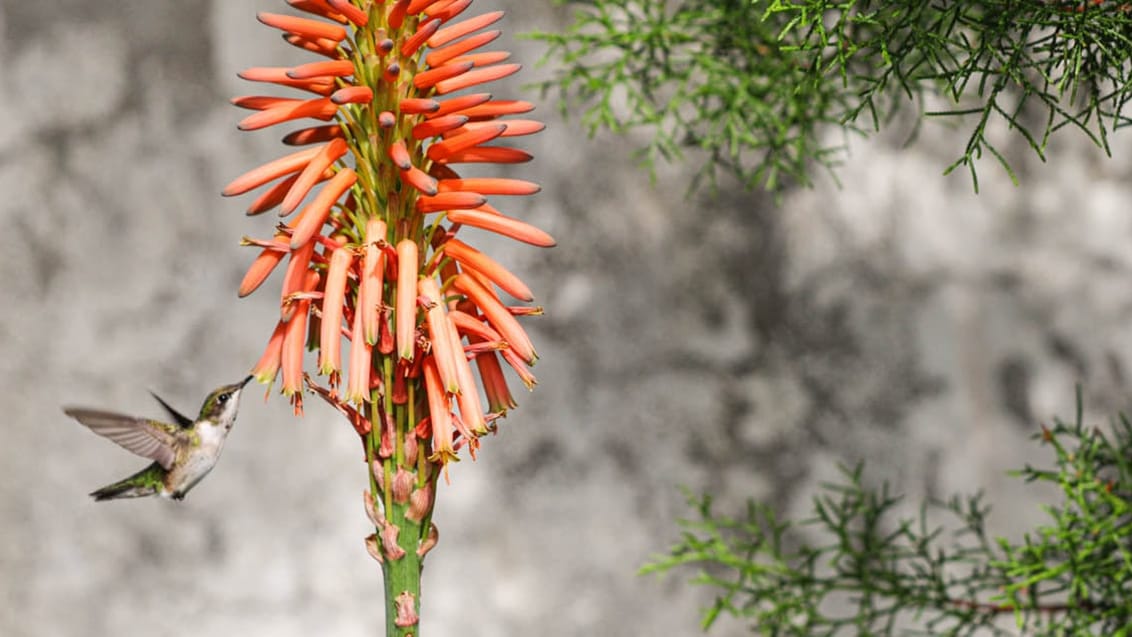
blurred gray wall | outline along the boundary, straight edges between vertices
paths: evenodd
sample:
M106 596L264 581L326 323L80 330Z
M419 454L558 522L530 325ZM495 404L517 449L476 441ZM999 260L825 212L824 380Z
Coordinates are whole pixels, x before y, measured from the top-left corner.
M752 495L802 514L817 483L837 477L836 463L868 460L872 479L896 482L913 497L988 489L999 534L1041 521L1033 493L1003 473L1046 455L1027 440L1040 421L1071 412L1074 383L1082 382L1093 418L1125 407L1132 346L1128 137L1117 135L1113 160L1071 135L1054 145L1047 166L1014 148L1022 186L1014 188L990 161L981 164L983 193L975 197L965 175L940 176L964 142L954 130L930 124L913 146L902 148L900 132L852 142L840 189L825 177L815 190L790 193L780 204L724 186L719 197L684 197L688 167L664 166L654 184L635 166L624 138L587 138L547 101L538 110L550 128L528 142L538 159L509 173L543 183L543 193L511 211L556 234L560 247L544 252L485 237L481 242L529 281L549 315L528 323L540 350L539 387L485 444L479 460L456 465L437 507L441 541L425 569L424 635L694 635L705 596L678 578L640 578L634 571L677 537L672 519L687 512L677 486L716 491L725 511ZM219 468L183 503L147 500L94 505L86 493L145 464L64 418L59 405L72 402L158 415L147 388L192 412L208 388L240 378L258 357L274 322L278 276L248 300L236 301L235 288L254 253L236 246L241 235L267 236L271 219L244 217L247 200L221 200L219 189L236 174L283 153L277 130L241 135L227 97L257 91L234 76L243 67L304 61L253 18L256 10L285 10L282 1L0 0L0 365L5 413L0 450L0 635L380 635L381 573L362 548L368 530L359 498L366 478L349 426L313 399L303 420L293 419L283 399L249 397ZM506 33L559 28L570 15L545 3L510 2ZM495 93L521 95L520 85L551 72L532 68L542 49L528 41L507 43L533 72ZM723 623L715 634L741 634L742 626Z

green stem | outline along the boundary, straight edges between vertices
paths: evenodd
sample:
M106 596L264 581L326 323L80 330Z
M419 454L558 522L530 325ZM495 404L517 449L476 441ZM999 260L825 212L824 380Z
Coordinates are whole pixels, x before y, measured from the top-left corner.
M405 504L397 504L388 512L387 519L399 529L398 544L405 553L398 559L389 559L388 554L383 564L383 569L385 588L387 637L417 637L419 633L419 624L415 621L406 626L398 625L403 617L402 606L411 603L410 610L415 618L420 612L420 585L423 562L417 551L419 543L421 524L410 521L405 516L409 506Z
M394 429L392 455L381 459L381 478L382 528L376 529L383 559L382 564L385 591L386 637L419 637L420 585L423 562L423 547L428 541L430 510L422 523L420 512L411 513L411 493L419 488L416 460L425 454L425 449L419 449L414 458L406 449L406 441L414 436L412 405L394 404L389 391L383 391L370 405L373 426L368 436L371 453L377 458L387 418L391 417ZM379 365L383 378L383 387L392 388L394 365L392 358L385 356ZM410 402L415 393L410 385ZM410 516L418 517L415 522Z

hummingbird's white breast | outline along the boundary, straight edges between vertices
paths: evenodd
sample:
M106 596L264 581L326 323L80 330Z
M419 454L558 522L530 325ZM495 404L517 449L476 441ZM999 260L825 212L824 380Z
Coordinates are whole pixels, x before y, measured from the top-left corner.
M160 495L167 498L172 497L176 494L184 495L206 476L215 465L220 455L230 428L204 421L197 424L196 429L200 444L185 451L184 461L176 464L169 472L165 481L165 486Z

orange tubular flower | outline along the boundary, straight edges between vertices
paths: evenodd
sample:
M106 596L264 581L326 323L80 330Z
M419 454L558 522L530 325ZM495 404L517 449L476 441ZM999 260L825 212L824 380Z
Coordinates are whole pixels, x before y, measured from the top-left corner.
M450 394L459 394L462 388L457 375L456 357L462 354L462 350L454 347L449 332L451 324L440 298L439 289L434 278L421 278L418 282L420 296L428 303L426 314L426 322L432 350L432 357L435 361L442 380L443 388Z
M244 297L250 294L262 284L287 253L287 248L284 242L287 236L283 233L275 235L275 240L269 243L255 260L249 268L238 290L238 296ZM248 240L247 244L254 244Z
M332 386L336 384L337 378L341 368L341 326L348 272L353 262L352 249L341 246L332 253L328 270L322 306L320 345L320 353L319 374L330 377Z
M363 329L361 313L356 312L353 324L347 392L347 399L359 405L370 400L369 386L370 382L370 372L372 365L372 349L362 336Z
M385 222L375 217L371 217L366 224L365 236L366 242L357 311L361 312L365 338L366 342L372 345L377 343L379 331L379 320L383 289L385 263L384 255L379 244L384 243L387 230Z
M529 288L518 278L489 257L460 241L453 238L444 243L444 252L453 258L464 267L478 272L516 298L525 301L533 301L533 295Z
M500 333L510 346L511 351L515 351L527 364L532 365L538 357L531 342L518 322L491 292L472 277L462 273L456 277L454 284L458 289L466 294L484 314L487 318L489 323Z
M252 369L252 373L257 381L263 384L271 384L277 375L281 364L281 355L284 336L288 324L281 321L276 325L264 353L261 358Z
M387 616L414 619L394 635L415 634L420 558L436 539L421 510L406 518L407 500L386 490L394 475L415 486L410 501L422 502L416 491L435 494L436 479L464 447L473 452L491 423L515 406L500 364L506 361L529 387L535 380L527 369L538 355L516 317L537 311L506 306L497 295L496 288L525 303L533 300L532 290L495 260L455 237L463 226L476 227L543 248L556 244L549 234L492 206L493 198L535 194L539 186L520 179L460 176L462 163L520 163L532 159L529 153L498 142L542 131L543 123L513 117L533 110L529 101L494 99L484 85L520 71L505 52L482 50L499 38L500 10L464 18L472 0L286 0L302 16L260 12L258 21L281 32L285 42L321 57L293 67L252 67L239 76L298 92L292 96L247 95L232 101L249 112L237 126L248 131L294 122L282 141L302 148L245 173L223 188L225 197L261 190L246 210L251 215L278 208L281 215L296 214L267 241L246 240L261 249L240 286L240 296L252 293L285 258L280 317L264 354L253 370L257 379L269 386L281 369L284 389L299 410L307 386L344 413L362 440L372 478L370 488L381 501L374 552L397 583L399 608L387 607ZM303 381L307 344L318 351L317 372L330 382ZM345 396L337 396L344 337L350 340Z
M282 346L283 394L291 396L297 416L302 413L302 361L306 343L308 316L311 300L306 297L296 301L296 308L284 331ZM302 291L313 291L317 286L320 277L317 272L306 271Z

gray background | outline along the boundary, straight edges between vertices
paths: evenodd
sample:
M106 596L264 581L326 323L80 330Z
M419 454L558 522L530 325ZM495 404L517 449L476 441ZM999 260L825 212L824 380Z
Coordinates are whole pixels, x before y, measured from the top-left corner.
M527 323L540 351L540 386L485 444L479 462L461 462L439 496L440 545L426 563L424 635L693 635L705 596L676 578L641 578L634 570L677 537L672 519L686 511L677 485L716 491L726 511L753 495L801 515L816 484L836 476L836 463L868 459L872 478L895 481L914 498L987 488L996 508L993 529L1008 534L1041 520L1032 492L1003 472L1046 455L1027 440L1041 420L1071 412L1074 383L1083 381L1092 417L1123 408L1131 353L1128 138L1118 134L1112 160L1074 136L1055 143L1048 166L1013 148L1023 187L1013 187L990 161L982 165L983 193L975 197L965 176L940 176L964 141L956 131L934 124L908 149L900 131L852 143L840 190L826 177L814 190L789 193L780 204L725 186L717 199L683 196L688 168L662 167L654 184L634 165L624 138L589 139L545 100L538 113L551 127L527 143L538 159L509 173L542 182L543 193L508 209L557 235L560 247L544 252L488 238L478 240L529 281L549 315ZM258 357L275 320L278 275L259 293L238 303L234 291L254 252L236 246L241 235L268 236L271 219L243 217L249 199L223 200L217 194L232 176L283 153L278 130L240 135L228 97L257 90L234 76L242 67L305 62L254 20L255 10L285 10L283 2L0 0L0 362L5 420L0 448L0 635L380 635L381 572L364 554L363 468L350 427L312 399L305 420L292 419L284 400L251 393L218 469L182 504L150 500L95 505L85 493L144 464L63 417L58 406L75 402L157 416L148 388L192 412L209 388L238 379ZM510 3L506 34L560 27L569 13L542 3ZM550 71L533 67L541 49L531 41L507 42L533 72L494 91L502 97ZM724 622L715 634L740 634L741 626Z

